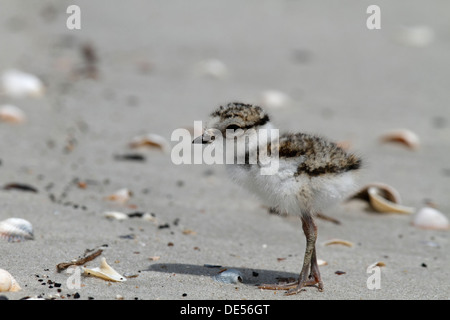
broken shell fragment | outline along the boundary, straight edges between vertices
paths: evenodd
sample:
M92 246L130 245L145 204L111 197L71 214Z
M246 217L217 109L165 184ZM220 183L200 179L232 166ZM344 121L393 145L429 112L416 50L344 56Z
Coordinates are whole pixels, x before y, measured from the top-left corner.
M125 203L131 198L132 194L132 192L126 188L121 188L123 189L120 189L115 192L107 197L108 200L113 201L120 203Z
M148 147L158 148L162 150L163 152L167 152L170 148L170 145L166 138L157 134L151 133L143 135L137 136L131 139L129 145L131 148Z
M403 144L409 148L413 150L415 150L419 148L420 142L418 135L410 130L406 129L397 129L386 133L381 137L381 141L384 142L395 142Z
M21 288L17 282L11 274L7 271L3 269L0 269L0 292L16 292L21 290Z
M387 213L393 213L410 214L414 212L415 208L405 206L391 201L382 196L382 193L379 188L374 187L370 187L367 191L369 196L371 206L378 212Z
M418 211L413 220L413 225L419 228L426 229L442 230L446 230L450 229L450 225L449 220L445 215L436 209L431 207L424 207Z
M126 214L121 212L111 211L109 211L104 213L104 216L109 219L121 220L125 220L129 218L130 217Z
M30 240L34 239L33 230L32 224L28 221L24 219L18 218L9 218L0 222L0 238L6 239L9 242L20 242L26 240Z
M17 107L13 105L4 105L0 107L0 120L5 122L16 123L21 123L25 121L25 114L22 110Z
M367 269L369 269L369 270L374 268L377 267L384 267L387 265L384 262L380 261L373 263L370 265L369 265Z
M339 245L343 245L349 247L353 247L353 243L349 241L340 239L332 239L323 243L324 246L334 245L338 244Z
M323 266L328 265L328 262L324 260L320 259L317 259L317 265L319 266Z
M243 278L242 274L239 270L233 269L226 269L221 272L213 277L214 280L223 283L232 284L236 284L240 282L242 283L243 282Z
M34 75L17 70L11 70L3 72L1 79L1 88L4 93L10 96L15 97L26 97L24 96L38 97L42 96L44 92L44 86L42 82L39 78Z
M108 281L121 282L126 281L125 277L121 275L110 266L107 263L105 258L104 257L101 259L101 263L100 267L98 267L91 269L83 267L82 268L84 274L89 275L95 276Z

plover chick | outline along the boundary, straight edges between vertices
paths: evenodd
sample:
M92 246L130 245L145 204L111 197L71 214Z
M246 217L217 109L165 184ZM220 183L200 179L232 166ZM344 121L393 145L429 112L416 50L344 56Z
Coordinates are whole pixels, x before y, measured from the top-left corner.
M303 231L306 237L306 247L303 264L298 280L285 283L259 285L261 289L287 290L286 294L290 295L300 292L304 287L316 285L321 292L323 287L318 265L315 244L317 237L317 228L313 217L327 207L339 201L355 190L357 173L361 167L362 162L360 158L353 154L347 152L332 142L317 136L303 133L295 133L273 134L267 139L258 139L257 135L265 129L274 129L267 113L258 106L240 103L230 103L224 107L222 106L212 113L202 136L196 138L192 143L219 143L220 139L214 139L215 135L222 134L226 143L245 143L245 147L236 151L234 155L234 161L240 157L245 160L240 163L227 164L227 170L234 181L260 196L268 206L276 208L280 212L285 212L292 215L297 215L301 218ZM270 174L262 175L260 170L263 166L259 157L263 151L272 156L277 156L278 164L278 170ZM257 161L252 163L250 160L255 153Z

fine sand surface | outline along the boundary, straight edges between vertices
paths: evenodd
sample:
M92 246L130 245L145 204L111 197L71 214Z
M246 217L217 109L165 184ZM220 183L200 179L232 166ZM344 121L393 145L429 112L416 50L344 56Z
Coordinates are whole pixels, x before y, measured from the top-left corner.
M317 256L328 263L321 268L325 289L309 288L297 295L285 297L282 292L261 291L256 284L275 281L277 277L297 277L303 260L305 241L298 218L270 214L260 201L228 180L223 165L173 165L170 152L150 147L131 149L128 144L134 136L153 132L169 140L176 128L192 128L195 121L204 120L214 108L231 101L262 103L261 93L275 89L291 97L288 106L267 108L279 129L315 133L350 144L351 150L361 155L366 163L360 186L373 182L382 182L397 188L405 205L420 209L430 200L449 218L450 214L450 90L450 26L448 1L206 1L75 1L81 9L81 30L68 30L66 9L73 1L2 0L0 15L0 73L12 68L38 75L47 89L41 98L0 96L0 104L14 104L27 115L24 124L0 123L0 184L19 183L35 187L38 193L17 190L0 190L0 221L14 216L29 220L33 226L35 239L16 243L0 240L0 268L10 271L23 290L0 294L12 300L30 297L73 299L210 299L300 300L305 299L449 299L450 231L423 230L411 225L413 215L379 214L361 200L341 203L323 213L340 221L340 225L318 218ZM107 245L101 256L85 265L98 268L102 256L118 273L136 276L118 284L97 278L81 276L77 287L72 274L56 271L56 264L70 261L101 245ZM381 134L396 128L409 128L420 137L420 147L414 151L399 144L380 143ZM212 279L222 268L235 268L243 274L243 283L223 284ZM368 30L366 8L373 3L381 7L381 30ZM152 221L137 217L121 221L104 218L105 211L153 213ZM379 290L369 290L367 266L383 261ZM227 74L205 75L200 62L214 59L223 62ZM124 187L133 192L130 200L122 205L106 199L109 195ZM333 237L353 242L353 247L322 244ZM118 159L116 155L140 153L143 161Z

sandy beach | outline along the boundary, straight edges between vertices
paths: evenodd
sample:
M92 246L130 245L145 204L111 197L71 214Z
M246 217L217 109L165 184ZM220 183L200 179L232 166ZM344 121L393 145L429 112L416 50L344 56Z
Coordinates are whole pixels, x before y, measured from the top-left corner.
M323 213L340 223L318 218L317 257L327 263L321 267L324 291L311 287L297 295L285 296L282 291L258 290L257 284L275 282L277 277L297 277L303 261L305 240L299 219L273 214L256 198L229 180L222 165L191 164L175 165L171 160L172 132L179 128L193 129L194 121L204 121L214 109L233 100L263 105L280 130L315 133L343 143L363 158L365 166L360 179L361 187L376 181L390 185L400 193L403 204L417 211L430 202L450 219L450 54L450 3L446 1L253 1L65 1L3 0L0 12L1 35L0 74L13 69L36 75L46 87L40 96L15 97L3 91L0 95L0 105L15 105L26 115L23 123L0 122L0 221L13 217L27 219L33 226L34 239L12 243L0 238L0 268L8 271L22 288L16 292L0 292L7 299L39 298L62 300L329 300L418 299L445 300L450 298L450 230L425 230L412 225L415 214L378 213L362 200L343 202ZM127 281L111 282L90 276L77 275L81 268L58 272L56 266L103 246L101 256L83 264L89 268L99 267L102 256ZM411 149L399 143L382 143L379 137L393 129L409 129L421 139L418 149ZM129 147L133 138L151 133L162 137L169 143L165 149L153 146ZM223 269L238 269L244 281L227 285L213 279ZM367 28L367 8L374 3L381 9L380 29ZM67 8L75 2L80 9L80 29L69 29ZM379 287L370 289L368 266L381 261ZM128 201L121 203L107 198L124 187L132 193ZM269 90L285 94L272 103L263 97ZM129 215L123 220L105 218L105 211ZM352 242L352 246L323 244L333 238ZM13 184L27 185L35 190L3 187Z

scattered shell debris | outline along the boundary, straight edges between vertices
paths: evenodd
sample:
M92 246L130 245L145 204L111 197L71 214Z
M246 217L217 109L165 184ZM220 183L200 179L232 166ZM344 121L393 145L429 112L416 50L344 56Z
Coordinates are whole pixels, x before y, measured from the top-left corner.
M136 136L130 140L129 145L132 148L148 147L157 148L163 151L164 152L168 152L170 149L170 144L168 140L162 136L154 133L148 133L148 134Z
M128 202L131 197L132 197L132 193L129 189L125 188L123 188L118 190L112 194L108 196L107 195L107 200L108 200L124 204L124 203Z
M0 106L0 121L12 123L16 123L16 124L25 122L26 117L24 112L16 106L7 104L9 105L4 105Z
M0 292L16 292L21 290L20 286L11 274L7 271L3 269L0 269Z
M217 79L223 79L227 77L229 73L226 64L222 61L221 60L212 58L213 59L209 59L201 61L196 65L196 69L197 73L203 76L205 76Z
M20 218L9 218L0 222L0 238L7 240L9 242L20 242L26 240L34 240L33 229L32 224L28 221L24 219Z
M100 267L98 267L91 269L90 268L82 267L82 270L84 274L97 277L108 281L118 282L122 282L126 281L126 277L125 277L120 274L115 270L106 262L106 258L102 257Z
M17 98L29 96L30 97L39 97L43 95L45 90L44 86L42 82L39 78L32 74L27 73L19 70L12 69L4 72L1 77L1 91L5 94L9 96Z
M381 136L381 141L384 142L393 142L400 143L412 150L416 150L419 148L420 144L420 140L417 134L412 131L408 129L396 129L391 131L387 132Z
M323 244L324 246L335 245L343 245L349 247L353 247L353 243L349 241L340 239L332 239L327 241L326 240Z
M397 33L396 37L398 42L404 45L414 47L425 47L429 45L433 42L435 38L435 34L434 30L430 26L422 25L418 25L416 26L409 26L407 27L403 26Z
M372 208L378 212L385 213L391 213L410 214L414 212L415 208L402 205L400 195L398 191L392 187L386 184L377 182L369 184L364 187L359 191L349 198L349 200L354 199L361 199L366 201L370 204Z
M449 220L443 213L436 209L431 207L423 207L416 213L413 219L412 224L417 227L422 229L443 230L450 230L450 225Z
M234 284L241 283L243 282L243 278L242 274L239 270L233 269L225 269L221 271L216 275L212 278L216 281L223 283L230 284Z
M268 90L261 93L260 102L260 104L264 107L270 108L273 109L277 109L287 107L289 106L292 100L286 93L276 90Z
M140 218L147 221L151 221L155 222L157 220L156 219L152 213L144 212L139 212L125 213L117 211L107 211L103 213L104 217L114 220L124 220L132 218Z

